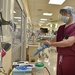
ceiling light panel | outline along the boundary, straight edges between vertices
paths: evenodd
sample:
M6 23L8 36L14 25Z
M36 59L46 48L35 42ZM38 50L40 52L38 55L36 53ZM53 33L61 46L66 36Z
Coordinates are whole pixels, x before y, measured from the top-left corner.
M22 20L17 20L20 21Z
M13 17L16 19L21 19L21 17Z
M41 23L45 23L45 21L38 21Z
M47 16L51 16L53 14L51 13L43 13L43 15Z
M42 20L46 21L48 19L39 19Z
M49 3L50 4L62 5L65 1L66 0L50 0Z

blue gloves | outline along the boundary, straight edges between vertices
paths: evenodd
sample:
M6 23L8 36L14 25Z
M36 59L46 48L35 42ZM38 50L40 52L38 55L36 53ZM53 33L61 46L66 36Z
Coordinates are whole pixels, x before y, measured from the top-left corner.
M35 56L40 52L46 48L47 48L51 47L49 46L45 44L44 45L37 49L37 51L32 55Z

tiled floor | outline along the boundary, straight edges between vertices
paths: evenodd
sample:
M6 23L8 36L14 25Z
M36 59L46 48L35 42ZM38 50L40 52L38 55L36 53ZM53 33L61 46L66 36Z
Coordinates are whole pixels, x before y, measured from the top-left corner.
M49 58L49 62L45 62L45 65L48 69L50 73L50 75L56 75L56 70L57 58L57 53L54 51L50 51L50 54L47 49L46 52Z
M50 48L50 54L47 48L46 50L43 51L48 55L48 58L50 59L44 58L42 57L43 60L42 61L46 59L46 61L44 61L45 67L47 67L50 73L50 75L57 75L56 74L56 70L57 58L57 54L55 50L51 50ZM45 75L49 75L48 73Z
M50 75L56 75L57 53L55 51L50 51L50 53L48 52L48 50L45 50L45 53L47 53L48 56L49 56L49 59L46 58L46 59L44 57L42 57L42 60L44 62L46 68L46 66L50 73ZM45 69L45 74L44 75L49 75L46 69ZM45 61L45 60L47 60ZM36 75L34 74L34 75Z

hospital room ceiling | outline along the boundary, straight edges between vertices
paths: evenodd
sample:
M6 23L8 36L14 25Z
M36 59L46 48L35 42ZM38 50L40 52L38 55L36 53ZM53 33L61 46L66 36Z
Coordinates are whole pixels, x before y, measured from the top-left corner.
M70 6L74 7L75 10L75 0L65 0L65 2L61 5L59 5L49 4L49 0L27 0L28 4L28 6L30 14L31 20L33 25L39 25L40 18L41 20L43 18L48 20L44 21L46 22L41 24L46 25L50 22L52 21L56 22L54 21L59 21L59 17L60 13L59 15L59 10L65 6ZM43 13L52 13L52 16L44 16Z

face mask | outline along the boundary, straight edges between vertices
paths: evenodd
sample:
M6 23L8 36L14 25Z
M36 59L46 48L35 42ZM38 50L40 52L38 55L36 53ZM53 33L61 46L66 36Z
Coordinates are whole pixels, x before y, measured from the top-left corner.
M61 20L65 23L67 23L69 19L70 18L66 16L62 16Z

